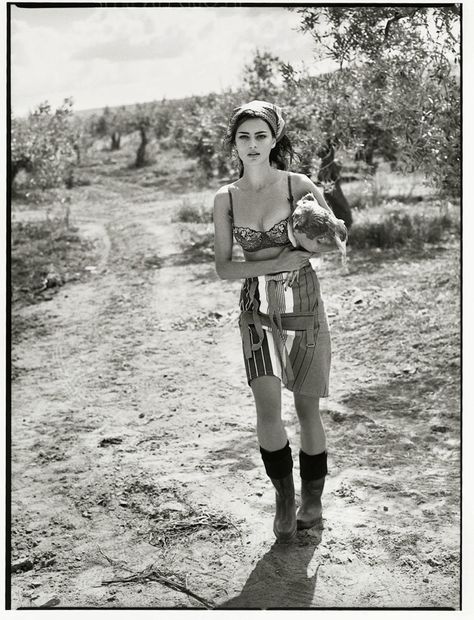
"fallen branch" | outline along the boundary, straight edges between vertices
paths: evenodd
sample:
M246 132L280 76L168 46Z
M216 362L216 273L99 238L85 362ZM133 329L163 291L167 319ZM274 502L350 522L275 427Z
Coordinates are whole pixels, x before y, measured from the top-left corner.
M198 601L208 609L213 609L215 606L210 602L193 592L188 588L171 579L153 567L153 563L142 571L126 577L119 577L108 580L102 580L102 585L108 585L114 583L125 583L136 582L155 581L171 589L184 593Z

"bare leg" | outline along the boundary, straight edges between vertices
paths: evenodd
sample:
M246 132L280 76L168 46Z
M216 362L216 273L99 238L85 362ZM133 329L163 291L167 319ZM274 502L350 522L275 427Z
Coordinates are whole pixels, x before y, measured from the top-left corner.
M281 386L280 381L277 377L271 376L260 376L251 381L251 386L254 396L257 414L257 435L260 446L269 451L273 451L278 450L284 447L287 441L287 437L281 417Z
M281 418L281 387L280 380L272 375L255 378L251 383L257 411L257 433L260 446L260 450L267 474L270 478L275 489L276 510L273 528L276 537L279 542L289 542L297 532L295 495L292 468L293 464L291 450Z
M294 394L294 401L296 410L300 424L300 442L301 448L306 454L311 455L318 454L326 450L326 437L319 410L319 397L313 397L298 394Z

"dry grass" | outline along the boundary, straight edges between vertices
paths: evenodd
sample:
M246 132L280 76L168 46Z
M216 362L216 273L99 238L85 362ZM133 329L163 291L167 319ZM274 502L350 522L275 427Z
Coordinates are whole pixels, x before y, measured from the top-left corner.
M380 165L374 175L366 174L359 180L343 183L342 189L352 209L357 210L367 209L380 206L388 202L397 202L405 204L414 204L435 198L434 188L428 184L425 178L421 174L403 175L389 171L388 166Z
M182 201L182 203L178 210L176 217L176 221L187 223L212 223L212 211L204 204L193 204L186 196Z
M88 265L94 252L94 245L80 237L77 227L69 225L67 216L50 218L44 217L35 221L17 222L12 224L12 258L11 262L12 296L13 303L22 305L35 303L44 299L43 293L50 295L66 282L78 278L85 272L84 267Z

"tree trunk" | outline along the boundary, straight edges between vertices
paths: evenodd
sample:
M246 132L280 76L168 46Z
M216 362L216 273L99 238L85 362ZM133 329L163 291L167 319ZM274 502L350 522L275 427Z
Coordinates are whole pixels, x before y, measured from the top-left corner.
M322 183L329 183L332 188L323 192L324 197L334 213L336 217L343 220L348 230L352 224L353 219L350 206L342 191L340 180L340 174L341 166L334 161L334 147L328 142L325 147L319 150L317 154L322 160L317 179Z
M121 135L118 131L114 131L111 135L111 149L112 151L116 150L120 150L120 147Z
M137 150L135 165L137 168L145 166L146 162L146 148L148 141L147 135L145 127L140 127L139 131L140 131L141 142Z
M76 143L73 147L74 152L75 150L76 156L76 165L80 165L81 161L81 149L79 145L77 144Z

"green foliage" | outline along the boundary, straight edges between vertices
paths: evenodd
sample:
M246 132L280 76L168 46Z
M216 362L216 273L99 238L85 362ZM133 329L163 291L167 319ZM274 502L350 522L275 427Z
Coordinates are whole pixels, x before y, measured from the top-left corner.
M11 180L13 184L18 173L23 168L28 174L22 185L26 187L44 189L58 186L63 184L64 180L77 158L74 148L76 140L75 133L72 122L72 99L65 99L63 104L53 112L48 102L41 103L26 119L13 118L11 128L12 133L11 146Z
M404 6L390 5L346 7L331 6L312 8L291 8L301 16L301 31L310 33L314 40L319 58L330 58L341 66L354 62L376 61L388 53L404 55L407 42L412 37L422 42L426 50L445 57L449 55L459 58L459 35L460 5L453 5L433 7L420 5L416 6Z
M99 137L109 137L111 141L110 150L120 150L121 136L127 133L129 113L124 105L116 108L111 109L106 105L101 115L94 115L92 122L92 133Z
M227 125L229 115L232 109L246 100L246 95L240 91L234 92L228 91L219 95L214 93L204 96L197 96L186 100L176 109L176 113L172 122L171 138L174 145L181 149L186 156L195 158L204 178L208 181L217 177L224 177L237 174L237 165L230 161L228 154L223 151L223 139Z
M398 169L405 173L418 170L430 177L443 194L459 195L460 185L460 90L456 66L459 61L459 7L455 5L444 7L402 7L378 6L295 8L301 17L301 30L313 36L317 54L337 62L339 70L313 80L313 87L307 88L311 80L306 76L299 77L289 68L285 75L287 84L294 94L290 104L299 103L302 116L307 112L315 115L310 122L319 126L320 131L347 149L362 152L368 164L375 154L396 161Z
M281 60L277 57L266 51L262 52L257 49L250 63L244 66L243 75L243 89L249 93L249 99L272 100L279 94L279 82L281 82Z

